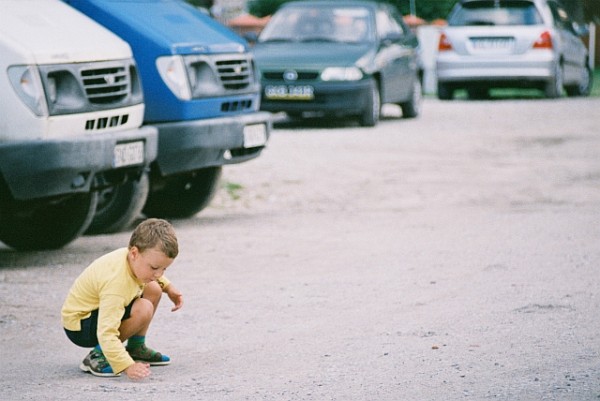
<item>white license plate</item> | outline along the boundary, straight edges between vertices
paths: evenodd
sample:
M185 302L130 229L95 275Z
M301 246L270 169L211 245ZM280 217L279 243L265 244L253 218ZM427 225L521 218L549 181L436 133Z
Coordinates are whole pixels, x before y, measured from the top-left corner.
M506 37L490 37L488 38L472 38L471 41L473 48L477 50L492 50L490 51L499 50L507 50L512 48L514 41L512 38Z
M141 164L143 163L145 158L144 143L143 141L134 142L117 144L114 149L113 167L117 168L127 166Z
M266 145L267 139L267 135L266 128L265 124L254 124L245 126L243 131L244 141L243 148L250 148L262 146Z
M264 90L265 92L265 98L269 99L278 100L310 100L314 99L314 88L309 85L266 85Z

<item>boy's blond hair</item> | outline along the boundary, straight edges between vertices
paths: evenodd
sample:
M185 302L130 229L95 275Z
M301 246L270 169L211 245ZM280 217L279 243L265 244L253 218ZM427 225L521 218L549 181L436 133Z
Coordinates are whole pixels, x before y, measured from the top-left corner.
M168 258L174 259L178 254L178 243L174 228L168 221L161 219L153 218L149 218L140 223L135 229L130 237L129 246L130 250L134 246L138 248L140 252L144 252L146 249L157 248L165 254Z

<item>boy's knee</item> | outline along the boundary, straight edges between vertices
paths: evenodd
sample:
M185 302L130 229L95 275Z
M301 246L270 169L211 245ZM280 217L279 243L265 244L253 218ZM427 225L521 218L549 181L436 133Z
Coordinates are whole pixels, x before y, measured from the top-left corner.
M154 313L154 307L153 303L149 300L142 298L137 298L134 302L131 313L134 316L145 321L150 321Z
M154 282L149 282L146 286L143 292L142 298L148 300L154 305L154 309L157 308L162 296L162 289L158 283Z
M159 300L162 295L162 289L158 283L153 281L147 284L146 285L143 294L143 298L150 300L152 302L156 302L154 301Z

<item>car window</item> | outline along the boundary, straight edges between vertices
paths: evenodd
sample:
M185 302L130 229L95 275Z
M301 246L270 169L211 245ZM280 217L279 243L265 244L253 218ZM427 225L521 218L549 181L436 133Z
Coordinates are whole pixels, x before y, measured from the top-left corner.
M453 26L486 25L492 26L499 25L536 25L544 23L542 18L534 4L530 1L517 0L500 2L492 0L468 2L456 8L449 18L448 25Z
M378 10L376 15L377 23L377 27L378 37L382 38L386 37L391 34L405 34L404 30L400 24L395 20L386 12L382 10Z
M304 7L298 8L288 7L277 12L262 32L259 38L259 42L280 41L327 41L356 43L374 40L374 31L369 9L362 7L339 7L328 9L321 7Z
M555 26L559 28L568 30L574 33L574 30L572 22L569 16L565 10L554 3L548 3L550 8L553 15L554 22Z

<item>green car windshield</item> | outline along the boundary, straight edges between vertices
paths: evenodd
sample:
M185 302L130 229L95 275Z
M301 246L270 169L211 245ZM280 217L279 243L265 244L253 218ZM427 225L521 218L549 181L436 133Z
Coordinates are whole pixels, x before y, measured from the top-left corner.
M371 14L367 8L359 7L342 7L333 8L315 7L287 7L277 12L259 37L259 42L306 42L317 41L355 43L375 41L375 36Z

